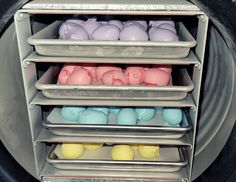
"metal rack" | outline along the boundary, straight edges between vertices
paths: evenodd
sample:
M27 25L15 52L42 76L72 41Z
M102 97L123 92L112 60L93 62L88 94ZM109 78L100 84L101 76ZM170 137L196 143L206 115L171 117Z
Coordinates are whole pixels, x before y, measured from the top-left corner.
M32 142L35 160L34 165L36 176L44 181L59 181L62 179L70 181L74 179L98 180L105 179L115 180L154 181L191 181L191 175L194 156L194 150L197 120L199 98L206 40L207 36L208 17L194 5L184 0L171 1L155 0L144 1L138 0L115 0L111 1L105 0L98 1L94 0L89 0L85 1L81 0L50 0L46 1L40 0L35 0L27 4L15 14L15 23L17 35L26 99L31 132ZM195 48L191 49L190 53L186 58L158 59L154 58L148 59L128 58L130 59L118 58L103 58L95 57L91 58L73 57L66 57L42 56L37 53L27 40L33 35L31 17L35 15L46 14L79 14L104 14L127 15L161 15L178 16L193 16L198 18L197 34L196 39L197 44ZM193 90L189 93L186 98L179 100L118 100L103 100L94 98L88 100L84 98L78 99L55 99L45 97L41 91L37 90L35 85L38 80L36 64L45 63L56 63L73 62L78 63L82 62L95 63L159 64L187 65L193 67L192 81L194 86ZM179 138L166 138L144 137L135 138L135 134L124 133L126 135L102 136L96 137L96 134L91 135L71 136L62 136L56 135L49 130L43 127L43 122L44 118L42 112L41 106L60 106L63 105L82 105L127 106L150 106L177 107L188 108L192 127L192 131ZM77 170L66 170L57 168L46 161L48 150L46 143L60 143L63 142L88 142L109 143L158 144L166 146L171 146L182 147L186 154L188 163L186 167L181 168L180 170L171 172L135 171L116 171L87 169ZM46 27L43 24L39 29Z

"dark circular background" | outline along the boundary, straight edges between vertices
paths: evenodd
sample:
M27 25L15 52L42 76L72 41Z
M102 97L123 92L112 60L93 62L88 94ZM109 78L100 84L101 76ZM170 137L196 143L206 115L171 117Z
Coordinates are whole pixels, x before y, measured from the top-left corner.
M209 16L215 27L219 32L225 41L235 61L236 59L236 0L191 0L199 7ZM215 161L196 181L221 181L232 182L236 181L236 130L234 126L233 131L223 150L221 152ZM26 182L35 180L10 156L10 155L1 143L0 146L0 181L14 182L18 182L22 181ZM1 36L2 34L12 22L13 20L12 18L15 12L27 2L27 0L0 0L0 28Z

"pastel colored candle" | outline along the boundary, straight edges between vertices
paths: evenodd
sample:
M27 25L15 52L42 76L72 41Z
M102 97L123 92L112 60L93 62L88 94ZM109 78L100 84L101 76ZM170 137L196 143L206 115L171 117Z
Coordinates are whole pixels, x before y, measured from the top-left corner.
M96 77L98 81L101 81L104 74L109 71L113 71L117 70L118 71L122 71L122 69L118 67L112 66L98 66L96 69Z
M78 68L78 69L73 71L69 76L67 80L67 84L68 84L77 85L75 84L84 85L90 85L92 81L92 78L87 70L82 68Z
M127 67L125 73L125 75L127 79L129 85L139 85L143 83L144 79L144 68L140 67Z
M151 41L177 41L179 40L177 35L173 32L170 30L160 28L156 27L154 27L150 29L149 33L149 37Z
M138 116L136 112L133 108L122 108L117 115L116 122L119 125L135 125L137 124Z
M182 120L183 116L183 113L181 109L179 108L163 108L162 115L163 118L165 122L169 124L170 125L175 125L179 124Z
M93 78L96 78L96 64L90 63L86 64L88 63L85 63L81 64L82 67L88 71Z
M113 25L112 25L106 24L108 25L103 25L94 30L94 31L91 36L93 40L118 40L119 36L120 30L117 26Z
M141 25L137 24L139 25L134 24L130 24L130 25L124 27L122 31L120 33L120 40L135 41L146 41L148 40L148 36L147 32L143 29Z
M74 70L77 65L78 64L65 64L61 70L58 76L58 83L61 84L66 84L67 80L69 76Z
M138 119L141 121L148 121L152 119L155 115L156 114L156 110L155 107L136 107L135 110L138 116Z
M172 66L170 65L157 65L153 66L153 68L157 68L171 74L172 70Z
M144 81L145 85L153 86L157 85L155 86L167 86L170 80L170 74L168 72L161 70L157 68L151 68L146 71L145 72Z
M123 72L119 70L112 70L114 71L109 71L104 74L102 78L102 82L106 85L123 85L127 84L127 81L125 76Z

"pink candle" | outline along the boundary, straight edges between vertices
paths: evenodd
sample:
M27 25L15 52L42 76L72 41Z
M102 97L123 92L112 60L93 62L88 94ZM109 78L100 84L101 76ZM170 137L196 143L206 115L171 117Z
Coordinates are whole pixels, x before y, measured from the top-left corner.
M114 71L109 71L104 74L102 78L102 82L106 85L126 85L127 83L126 77L125 76L123 72L119 70L112 70Z
M144 68L142 67L127 67L125 74L126 78L127 78L128 84L133 85L139 85L143 83L144 79Z
M67 84L71 84L73 85L77 84L82 85L90 85L92 82L92 78L87 70L83 68L78 68L78 69L73 71L69 76L67 80Z
M149 85L152 86L150 85L163 86L167 86L169 82L170 78L170 74L168 72L161 70L157 68L151 68L146 71L145 72L144 77L144 81L145 85Z
M65 64L61 70L58 76L58 83L61 84L66 84L66 82L68 78L69 75L73 72L75 68L78 64Z
M103 76L106 72L111 71L117 70L118 71L122 71L122 69L118 67L112 66L98 66L96 69L96 76L98 81L102 81L101 80Z

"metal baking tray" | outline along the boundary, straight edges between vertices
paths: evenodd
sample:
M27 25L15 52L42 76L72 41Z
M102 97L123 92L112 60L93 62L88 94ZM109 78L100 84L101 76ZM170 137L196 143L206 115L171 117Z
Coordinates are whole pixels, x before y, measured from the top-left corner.
M190 78L186 69L180 69L173 78L173 82L174 86L168 85L170 86L145 86L141 85L137 86L132 86L128 85L124 86L102 85L61 85L57 84L57 79L60 72L60 66L55 66L49 68L44 74L36 83L36 88L42 91L45 96L49 98L60 99L99 99L103 100L107 99L112 100L169 100L180 100L186 97L187 93L192 90L194 86Z
M184 58L189 54L190 48L195 46L196 42L192 36L188 31L184 25L184 24L180 22L176 24L177 33L180 41L167 42L159 41L106 41L86 40L82 41L74 40L64 40L58 39L58 32L60 25L64 22L60 21L56 21L37 33L32 36L28 38L28 43L35 46L36 52L42 55L47 56L69 56L92 57L107 57L130 58Z
M183 150L179 148L175 147L160 147L160 156L155 159L143 159L136 150L134 152L135 156L134 160L130 161L118 161L112 160L111 156L111 152L112 146L107 145L103 146L100 150L94 151L90 151L86 150L81 158L73 160L69 159L63 159L60 153L60 149L61 145L53 145L47 157L47 161L56 167L56 168L70 170L98 170L121 171L147 171L152 172L150 171L157 172L172 172L180 170L180 169L188 164L187 159Z
M132 126L122 125L116 125L116 117L111 113L109 114L108 119L108 125L96 125L88 124L90 125L76 123L76 122L66 120L61 116L60 111L61 108L54 108L43 122L43 126L49 129L53 133L57 135L68 136L84 136L117 137L150 138L166 138L170 139L183 137L184 135L192 129L192 124L188 113L184 110L183 118L182 122L176 126L172 126L165 123L161 115L161 111L157 111L155 117L151 120L147 122L140 122L136 125Z

